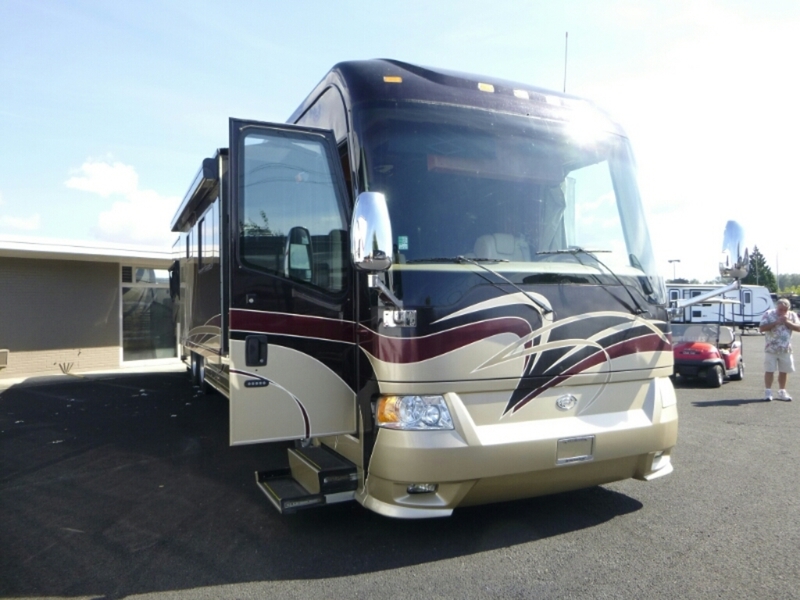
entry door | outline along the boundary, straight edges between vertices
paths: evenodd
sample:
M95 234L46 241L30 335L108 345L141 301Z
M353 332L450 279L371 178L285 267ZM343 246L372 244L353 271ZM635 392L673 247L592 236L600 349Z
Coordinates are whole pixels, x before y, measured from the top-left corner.
M755 312L753 305L753 293L749 290L743 290L741 294L742 296L742 302L741 306L742 316L743 321L753 321Z
M341 164L334 139L330 131L282 124L230 120L230 151L231 237L235 250L232 257L230 323L230 444L309 438L356 432L355 327L353 316L353 279L347 233L350 213Z

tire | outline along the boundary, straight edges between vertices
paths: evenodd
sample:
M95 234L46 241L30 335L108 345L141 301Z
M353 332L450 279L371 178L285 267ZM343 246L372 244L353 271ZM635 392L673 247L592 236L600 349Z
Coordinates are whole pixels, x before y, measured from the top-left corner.
M737 372L729 377L733 380L740 381L744 378L744 364L742 360L739 360L737 368Z
M198 355L192 351L190 360L191 366L190 370L191 374L191 381L194 386L199 386L200 378L200 372L201 362L202 358Z
M721 366L715 365L707 370L706 375L706 380L709 387L718 388L723 384L724 378L724 374Z
M199 394L205 395L210 394L213 390L212 386L206 381L205 374L206 370L204 357L201 356L195 353L192 353L192 385L198 389Z

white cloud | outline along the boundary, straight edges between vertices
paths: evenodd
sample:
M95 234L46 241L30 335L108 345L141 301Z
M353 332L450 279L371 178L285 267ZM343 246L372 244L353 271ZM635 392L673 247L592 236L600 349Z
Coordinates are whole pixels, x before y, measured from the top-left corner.
M9 216L0 216L0 227L8 227L14 229L25 231L34 231L39 229L41 224L40 214L35 214L30 217L26 218L13 217Z
M88 160L77 170L77 174L64 183L67 187L93 193L105 198L113 196L117 197L109 209L100 213L93 231L99 239L121 243L164 245L171 244L176 236L168 230L172 216L181 198L164 196L153 190L140 190L138 175L134 167L122 163L99 160Z
M113 194L129 194L135 192L138 188L138 175L133 167L117 162L111 163L100 161L88 160L77 171L80 175L73 176L65 182L66 187L95 193L103 197L107 197Z

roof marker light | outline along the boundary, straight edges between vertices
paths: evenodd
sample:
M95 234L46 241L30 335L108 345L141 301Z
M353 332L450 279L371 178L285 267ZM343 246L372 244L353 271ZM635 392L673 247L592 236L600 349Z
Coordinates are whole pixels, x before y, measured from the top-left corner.
M481 91L485 92L494 93L495 90L493 85L492 84L482 83L478 83L478 89Z
M514 90L514 96L518 98L525 99L529 99L529 94L527 91L523 90Z
M385 83L402 83L402 77L400 76L391 76L387 75L383 77L383 79Z

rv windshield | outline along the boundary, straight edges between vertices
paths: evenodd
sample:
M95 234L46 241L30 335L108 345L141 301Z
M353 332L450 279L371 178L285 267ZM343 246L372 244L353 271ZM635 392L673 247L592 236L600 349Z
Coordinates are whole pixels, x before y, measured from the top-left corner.
M451 105L412 102L371 104L353 112L360 138L366 190L385 193L392 222L397 268L411 268L414 264L453 260L459 257L499 262L490 266L519 283L551 280L557 273L576 283L611 283L623 281L643 289L651 302L664 303L663 279L658 278L636 183L634 164L626 138L598 129L579 129L572 124ZM608 278L610 269L616 277Z

